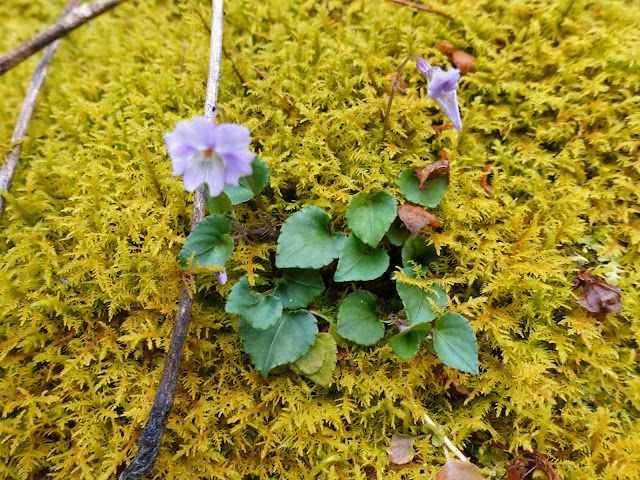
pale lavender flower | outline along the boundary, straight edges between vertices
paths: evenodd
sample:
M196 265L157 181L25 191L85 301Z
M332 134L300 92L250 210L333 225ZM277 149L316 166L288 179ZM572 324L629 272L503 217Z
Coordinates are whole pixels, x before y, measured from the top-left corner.
M227 281L227 275L226 268L225 268L221 271L219 271L215 272L215 277L216 275L217 280L221 285L225 285Z
M164 134L164 138L173 167L173 176L183 175L184 188L190 193L202 184L208 184L209 194L213 197L219 196L225 185L238 186L238 181L241 177L252 174L251 164L255 156L248 148L251 141L249 129L241 125L229 123L216 124L208 121L204 118L198 116L190 121L180 121L176 123L175 130Z
M456 129L460 131L462 127L460 112L457 100L457 95L458 81L460 78L460 71L456 68L452 68L446 71L437 66L433 66L421 59L417 61L416 67L427 81L427 93L429 97L437 102L451 121Z

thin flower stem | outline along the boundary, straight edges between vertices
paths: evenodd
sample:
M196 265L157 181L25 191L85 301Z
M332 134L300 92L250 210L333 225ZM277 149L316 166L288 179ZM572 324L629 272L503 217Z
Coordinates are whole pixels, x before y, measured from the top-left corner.
M249 176L244 177L247 181L252 191L257 202L259 207L265 215L267 220L267 227L271 236L276 238L279 236L279 232L267 209L265 204L260 194L255 187Z
M404 68L409 60L413 59L427 61L421 57L416 55L412 55L405 59L401 65L394 81L392 85L392 90L387 107L385 115L385 119L382 134L382 141L384 141L386 134L392 102L398 85L399 85L400 79L402 73Z
M270 234L270 229L266 228L259 228L257 229L250 229L244 230L238 233L231 236L232 239L235 240L251 235L257 235L262 236Z
M0 76L38 51L74 29L106 11L123 2L125 0L95 0L94 2L80 5L72 10L69 14L59 20L54 24L30 38L0 57Z
M0 173L0 190L7 190L11 187L14 175L19 161L24 139L34 110L36 101L47 74L47 69L60 42L60 38L47 46L33 73L32 78L29 85L12 135L11 142L13 146L1 168ZM69 14L80 2L80 0L70 0L64 7L59 17L59 21ZM0 221L3 215L5 202L4 197L0 195Z
M120 476L118 480L138 480L150 474L152 470L159 453L169 414L173 405L177 380L190 320L193 303L193 293L184 285L182 290L165 364L149 416L138 440L138 450L132 461ZM223 0L212 0L212 21L208 80L205 104L205 118L211 121L217 102L220 76L223 24ZM206 201L204 188L202 184L196 191L194 202L191 230L205 217Z

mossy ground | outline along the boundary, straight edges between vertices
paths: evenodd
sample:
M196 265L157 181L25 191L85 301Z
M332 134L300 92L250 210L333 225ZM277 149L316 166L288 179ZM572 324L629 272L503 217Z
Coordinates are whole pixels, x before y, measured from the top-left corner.
M453 163L448 195L434 213L445 224L439 233L425 231L442 255L437 272L453 300L453 309L469 317L479 340L481 375L471 376L446 368L427 350L402 363L384 340L372 348L354 348L335 373L333 386L323 389L291 372L262 379L243 352L233 319L222 308L232 283L248 270L254 281L269 282L275 244L259 240L240 243L230 261L230 284L218 287L212 273L201 278L174 407L154 478L389 478L432 478L444 456L426 440L416 442L422 462L403 467L388 466L386 450L391 433L416 434L426 410L487 474L509 456L488 442L544 452L565 479L640 479L639 263L640 7L633 1L564 0L560 1L460 0L428 4L452 14L453 20L384 1L227 0L224 45L270 77L267 82L232 52L224 59L219 101L229 120L250 126L256 151L273 172L265 195L278 222L303 205L315 204L330 212L333 227L343 228L345 207L352 194L384 188L396 194L397 172L438 158L438 150L447 151ZM0 294L0 474L1 478L112 479L131 456L153 399L173 322L182 278L175 257L188 232L191 198L172 173L161 135L179 120L202 114L207 76L209 3L202 1L132 0L75 31L61 42L40 96L0 230L1 267ZM476 72L461 79L459 94L465 129L436 132L433 127L446 121L414 68L407 68L405 90L395 98L387 142L380 144L383 113L397 66L409 54L429 56L434 63L449 66L449 59L431 47L441 40L476 55ZM571 300L576 268L559 245L592 245L585 255L604 262L594 273L617 272L624 310L599 324ZM0 4L2 52L54 21L64 2L15 0ZM35 57L0 78L0 149L4 157ZM479 183L484 164L492 164L494 195L488 199ZM472 394L461 398L450 391L451 384L463 384ZM329 316L336 313L327 298L318 308ZM244 219L256 215L243 206Z

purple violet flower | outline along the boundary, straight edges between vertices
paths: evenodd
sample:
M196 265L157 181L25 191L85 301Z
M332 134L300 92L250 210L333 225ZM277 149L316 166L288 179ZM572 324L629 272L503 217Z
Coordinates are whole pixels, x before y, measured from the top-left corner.
M219 271L215 272L215 274L216 278L220 285L225 285L227 281L228 277L227 276L226 268L225 268L221 271Z
M437 66L433 66L423 60L417 60L416 67L426 80L428 85L427 89L428 97L436 101L459 132L462 128L460 112L457 100L457 95L458 81L460 78L460 71L456 68L452 68L446 71Z
M238 181L241 177L252 174L251 164L256 155L247 148L251 142L249 129L242 125L229 123L216 124L208 121L202 117L198 116L189 121L180 121L176 123L175 131L164 133L164 138L173 167L173 176L183 175L184 188L190 193L203 183L208 184L209 194L213 197L219 196L225 185L238 186Z

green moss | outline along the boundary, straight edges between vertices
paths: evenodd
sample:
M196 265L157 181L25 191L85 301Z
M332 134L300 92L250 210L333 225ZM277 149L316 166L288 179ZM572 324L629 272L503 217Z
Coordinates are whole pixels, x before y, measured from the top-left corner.
M281 222L295 209L311 203L329 210L333 227L343 229L346 204L354 193L386 189L398 195L395 178L402 169L427 163L445 149L452 160L451 185L435 215L445 223L441 231L428 234L442 255L436 269L453 300L453 309L471 319L479 341L481 375L463 375L444 366L427 350L405 363L387 345L351 350L328 388L319 388L291 372L262 379L243 352L235 326L222 307L231 285L219 287L211 273L201 278L174 407L154 478L410 478L432 476L444 457L425 440L415 444L426 466L387 468L386 450L391 433L417 433L423 407L487 474L506 454L482 442L492 440L512 448L539 449L566 479L638 478L640 386L637 355L640 339L639 215L640 77L640 8L631 1L455 1L430 6L448 11L455 21L388 2L344 1L241 0L226 2L224 44L269 76L268 82L232 53L223 62L220 102L229 120L250 126L256 151L273 172L266 192L274 216ZM208 2L139 0L125 3L63 39L40 96L0 230L0 366L0 478L112 478L135 451L135 444L153 399L173 323L180 286L180 268L175 259L188 230L192 196L184 195L180 180L173 177L161 135L179 120L202 114L208 58ZM477 71L460 80L464 130L436 132L432 126L446 121L415 68L406 69L406 90L395 98L386 145L379 144L391 77L408 54L432 55L433 62L448 66L450 61L431 46L444 40L477 55ZM594 236L618 266L624 310L599 324L571 301L575 267L558 245L578 246ZM0 5L5 25L0 43L3 52L55 20L64 2L14 1ZM0 152L5 153L35 58L0 77ZM275 245L257 240L238 244L229 267L232 280L248 272L251 283L271 281ZM478 182L485 164L492 164L494 195L488 199ZM316 308L335 319L334 300L347 290L324 294ZM473 394L459 399L448 388L462 382ZM238 214L249 219L258 217L245 207Z

